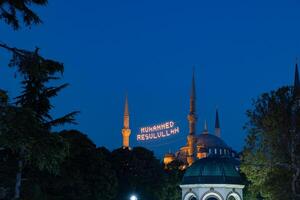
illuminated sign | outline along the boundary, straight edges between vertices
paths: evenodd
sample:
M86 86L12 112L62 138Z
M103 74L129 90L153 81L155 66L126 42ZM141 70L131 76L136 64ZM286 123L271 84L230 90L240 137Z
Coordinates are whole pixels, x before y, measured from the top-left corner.
M171 136L172 135L178 134L180 131L180 129L178 125L173 121L169 121L163 123L151 126L142 127L137 135L137 141L155 140Z

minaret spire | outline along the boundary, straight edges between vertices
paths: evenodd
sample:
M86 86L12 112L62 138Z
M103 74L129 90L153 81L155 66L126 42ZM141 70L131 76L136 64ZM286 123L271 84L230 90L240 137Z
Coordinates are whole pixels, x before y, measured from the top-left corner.
M190 98L190 111L188 116L189 126L189 133L190 135L194 135L196 131L196 119L197 121L196 112L196 95L195 78L195 68L193 68L192 83L191 93Z
M220 127L219 116L218 109L216 109L216 113L215 124L215 135L219 137L221 137L221 131Z
M208 134L208 130L207 121L205 119L204 124L203 134Z
M122 128L129 128L129 115L128 100L128 96L126 95L125 99L124 114L124 118L123 123L124 127Z
M128 101L128 97L126 94L125 101L124 111L123 124L122 134L123 138L123 143L122 147L125 148L130 148L129 143L129 137L131 133L131 130L129 126L129 112Z
M190 99L190 110L188 115L189 129L189 133L187 138L188 152L187 161L190 166L194 161L195 153L195 143L196 125L197 118L196 113L196 96L195 77L195 70L193 67L192 84Z
M299 77L298 64L296 63L295 67L295 71L294 86L294 90L293 92L294 98L299 99L300 99L300 84Z
M191 93L190 98L190 114L194 114L195 116L196 108L196 94L195 79L195 68L193 67L192 83Z

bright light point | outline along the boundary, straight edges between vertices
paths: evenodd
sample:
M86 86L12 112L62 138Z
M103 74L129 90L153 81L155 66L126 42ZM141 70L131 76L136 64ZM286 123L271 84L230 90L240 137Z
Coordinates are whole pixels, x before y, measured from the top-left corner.
M134 195L133 194L130 198L130 200L137 200L137 197Z

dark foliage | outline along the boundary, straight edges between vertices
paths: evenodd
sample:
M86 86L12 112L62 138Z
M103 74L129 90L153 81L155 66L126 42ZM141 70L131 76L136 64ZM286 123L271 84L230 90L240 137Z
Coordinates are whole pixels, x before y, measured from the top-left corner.
M67 84L63 84L59 86L48 86L52 81L60 78L59 74L62 74L64 68L62 64L58 62L43 58L39 53L37 48L34 52L10 47L1 43L0 46L12 53L12 58L9 65L11 67L15 67L21 76L21 80L22 90L21 95L15 98L15 102L10 103L2 90L1 93L1 98L0 123L1 134L0 137L0 147L10 150L16 154L18 165L16 180L15 198L19 198L21 192L22 174L23 168L27 166L33 166L40 170L47 170L52 173L58 173L60 163L66 156L68 147L62 138L56 134L52 134L51 128L55 126L67 123L75 123L74 117L77 112L72 112L61 117L55 119L49 114L53 106L51 103L51 98L57 96L58 92L67 86Z
M300 120L300 111L299 107L294 109L295 101L293 97L293 90L287 87L283 87L275 91L263 94L253 103L253 108L247 112L249 122L246 127L249 133L246 141L247 143L243 153L243 160L241 168L246 175L251 184L248 187L249 192L255 194L261 193L266 199L276 200L287 199L293 199L292 194L292 179L295 175L295 171L299 170L300 166L299 159L294 162L292 160L292 156L300 157L299 151L294 152L292 149L296 148L300 143L299 131L295 131L295 127L292 126L292 117L296 115L296 130L299 130ZM295 115L291 114L293 110L295 111Z
M79 112L73 112L69 113L64 116L54 119L52 117L49 113L53 106L50 101L53 97L57 96L60 91L68 86L68 84L62 84L58 86L49 86L49 83L62 78L58 75L63 75L64 67L62 63L42 57L39 53L39 49L37 47L35 51L28 51L26 50L8 47L8 46L4 44L0 44L0 47L4 48L8 50L12 53L12 58L9 64L10 67L16 67L19 73L22 77L22 81L21 84L23 89L20 96L16 97L16 105L22 106L24 108L29 108L33 110L37 115L40 121L48 128L58 125L62 125L66 123L75 123L74 116Z
M74 130L70 131L62 131L59 135L63 137L69 144L70 148L69 154L60 167L60 173L55 176L45 171L41 172L41 171L38 172L31 167L27 169L26 175L28 180L25 186L26 193L26 197L33 200L45 199L46 200L86 200L90 199L103 200L113 200L115 197L117 186L117 179L110 163L106 159L102 150L98 150L91 140L85 135L77 131Z
M183 164L183 163L177 160L175 160L173 161L167 165L167 167L165 170L166 177L164 189L164 198L162 199L169 200L167 199L177 200L181 200L181 190L179 186L181 182L185 171L181 169L181 167Z
M11 26L16 30L20 28L20 23L21 25L20 19L25 25L26 26L30 26L33 24L38 24L42 22L40 18L30 7L37 6L44 6L46 5L48 1L46 0L0 0L0 19L4 20L5 22Z
M156 200L163 199L164 177L164 173L163 168L160 162L154 156L153 152L141 147L136 147L131 150L122 148L112 151L112 161L119 181L118 194L117 199L128 199L131 194L136 194L140 199L151 200Z
M10 200L11 198L9 197L13 196L14 192L13 187L14 189L15 179L15 175L17 170L17 166L16 163L17 163L15 154L11 151L8 149L1 149L0 152L0 180L1 178L0 185L0 199L6 200Z

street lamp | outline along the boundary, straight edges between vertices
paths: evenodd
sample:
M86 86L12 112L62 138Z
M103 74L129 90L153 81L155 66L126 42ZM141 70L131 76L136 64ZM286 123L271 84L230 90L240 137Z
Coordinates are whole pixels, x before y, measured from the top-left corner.
M134 195L133 194L130 198L130 200L138 200L136 196Z

